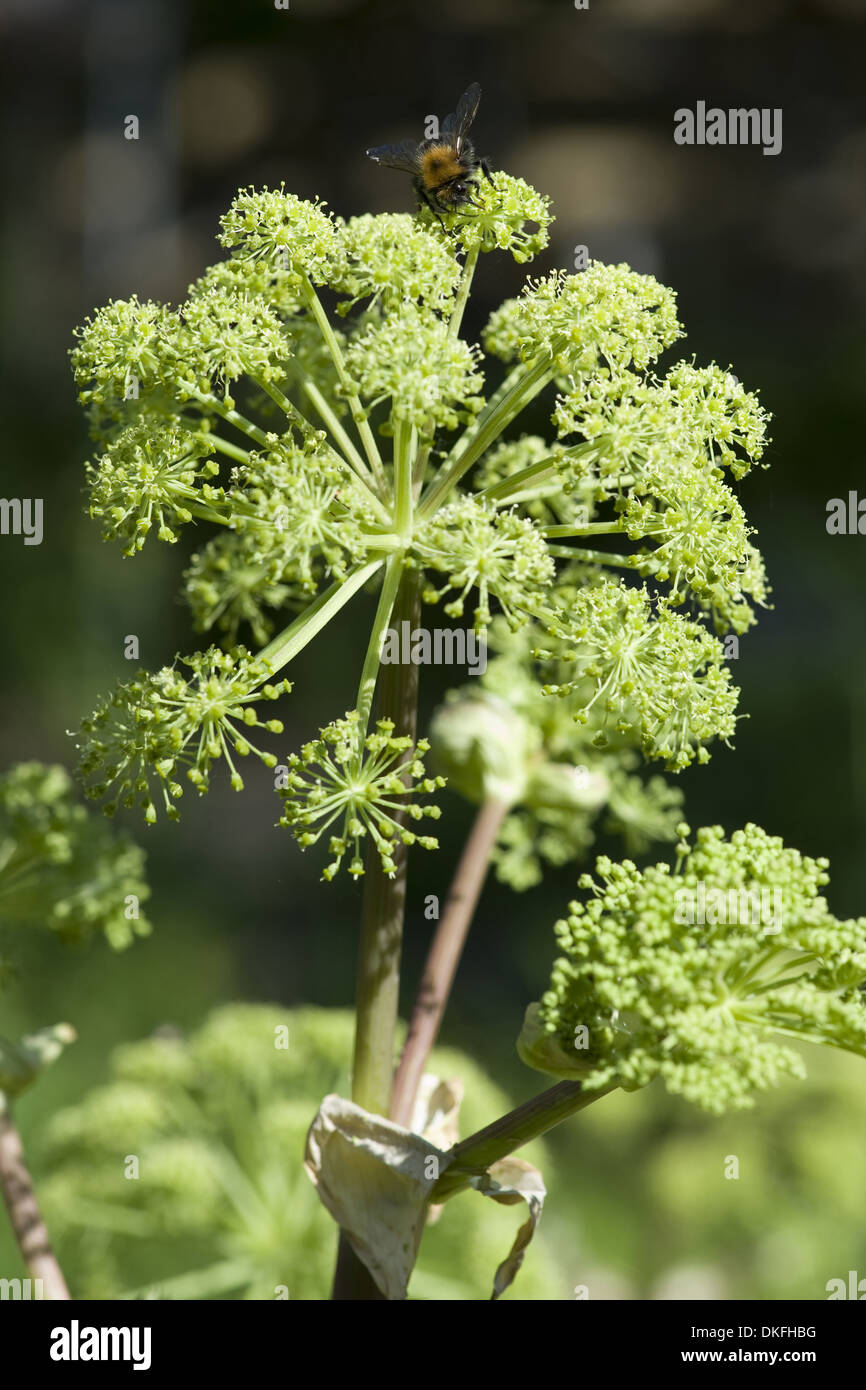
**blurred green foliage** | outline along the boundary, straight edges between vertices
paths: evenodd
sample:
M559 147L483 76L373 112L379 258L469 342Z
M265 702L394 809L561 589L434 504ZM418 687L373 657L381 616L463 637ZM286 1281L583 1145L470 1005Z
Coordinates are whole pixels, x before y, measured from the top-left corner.
M713 1118L664 1093L658 1083L636 1093L615 1092L556 1133L556 1179L551 1183L545 1218L552 1227L568 1206L564 1228L580 1232L581 1251L569 1266L574 1283L608 1283L615 1277L618 1294L637 1298L807 1300L826 1299L826 1283L855 1269L866 1273L866 1187L863 1182L863 1155L866 1138L866 1091L863 1060L825 1048L802 1048L809 1079L786 1082L761 1099L754 1110ZM566 1192L557 1188L569 1173Z

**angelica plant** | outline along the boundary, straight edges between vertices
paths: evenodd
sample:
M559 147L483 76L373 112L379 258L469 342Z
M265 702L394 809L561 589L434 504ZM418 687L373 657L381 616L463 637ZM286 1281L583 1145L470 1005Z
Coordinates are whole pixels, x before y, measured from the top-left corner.
M91 516L128 557L191 526L206 533L183 578L193 625L211 644L118 685L79 727L80 776L106 809L139 808L146 822L177 814L185 789L204 795L221 764L235 790L243 790L242 762L273 782L279 823L320 860L326 881L343 871L363 883L351 1103L365 1115L407 1126L488 862L516 889L585 853L602 813L634 853L675 837L681 798L663 776L706 761L715 743L731 744L739 714L723 638L748 632L770 591L737 486L764 460L769 416L729 368L661 359L683 335L673 292L652 276L595 261L576 275L556 270L532 279L492 314L477 344L461 333L476 268L497 251L524 265L548 245L549 200L504 171L475 187L473 205L449 213L342 218L281 188L242 189L221 221L218 239L227 256L205 271L176 308L132 298L99 308L79 329L71 361L96 444L87 469ZM733 1035L713 1023L709 980L753 981L751 1022L761 1039L744 1093L785 1065L764 1036L771 1012L753 942L648 937L644 957L635 945L646 920L638 914L596 936L577 928L535 1020L549 1058L579 1022L597 1031L579 1090L537 1104L545 1126L615 1086L647 1083L658 1072L699 1102L737 1103ZM395 1086L395 1035L408 851L434 851L443 775L482 807L436 934L418 1005ZM418 669L381 661L390 626L417 625L425 603L488 638L496 657L479 690L446 705L431 730L433 762L416 728ZM292 662L350 604L359 609L371 588L377 597L352 709L334 708L298 751L278 745ZM821 998L839 1036L855 1037L859 986L845 985L845 1029L828 985L836 953L859 962L858 928L827 918L807 940L793 924L790 949L819 964L796 969L804 1033L811 1035ZM508 1120L488 1141L461 1141L431 1199L484 1179L480 1160L523 1132ZM381 1296L360 1263L360 1239L343 1243L335 1296ZM522 413L541 400L551 425L545 435L523 429ZM707 852L707 876L741 872L720 852ZM779 881L801 882L792 853L779 860ZM794 1017L793 996L779 996L773 1028ZM732 854L758 853L750 830Z

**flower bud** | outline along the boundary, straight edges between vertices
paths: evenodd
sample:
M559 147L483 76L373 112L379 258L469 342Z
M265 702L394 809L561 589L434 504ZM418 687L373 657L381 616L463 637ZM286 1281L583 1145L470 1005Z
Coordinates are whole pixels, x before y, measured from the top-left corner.
M535 809L543 808L588 811L595 811L606 802L610 789L609 780L605 774L598 771L592 771L584 765L574 765L564 762L543 761L532 770L526 792L525 803Z
M568 1080L580 1079L592 1072L594 1061L587 1053L576 1048L567 1052L557 1036L544 1027L539 1017L539 1004L535 1001L527 1007L521 1032L517 1041L517 1051L522 1061L530 1068Z
M432 720L431 739L435 757L452 787L473 802L496 800L512 805L522 800L527 787L530 756L536 737L535 732L503 699L483 691L477 696L462 697L440 707Z

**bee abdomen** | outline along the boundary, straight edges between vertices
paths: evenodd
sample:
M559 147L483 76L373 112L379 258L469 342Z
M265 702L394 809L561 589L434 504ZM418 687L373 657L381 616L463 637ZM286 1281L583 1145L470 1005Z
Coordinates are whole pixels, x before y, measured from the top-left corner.
M465 165L451 148L446 146L433 146L419 156L422 176L428 183L437 185L448 182L459 177L467 172Z

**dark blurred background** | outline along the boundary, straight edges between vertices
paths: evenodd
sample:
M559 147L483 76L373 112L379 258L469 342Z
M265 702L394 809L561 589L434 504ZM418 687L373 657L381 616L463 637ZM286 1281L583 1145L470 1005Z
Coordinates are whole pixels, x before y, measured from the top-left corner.
M740 490L773 581L775 607L742 642L735 675L743 690L737 746L682 777L690 823L757 821L805 852L832 857L831 904L839 915L866 913L866 665L862 656L866 537L826 534L826 502L861 486L866 279L866 6L862 0L592 0L585 12L562 0L439 0L439 4L292 0L287 9L217 0L4 0L3 412L0 493L46 499L43 545L0 539L3 615L0 765L27 757L74 762L70 730L128 667L122 639L135 632L147 668L199 645L176 593L192 538L124 560L83 514L83 465L89 446L66 360L73 326L110 295L183 299L187 284L222 253L213 240L218 218L240 185L284 182L301 196L321 195L338 214L410 208L409 181L364 159L366 146L420 132L427 113L445 114L471 79L485 91L475 131L482 154L551 195L556 215L551 246L532 271L571 266L577 243L601 260L626 260L675 288L688 337L681 351L731 367L775 415L769 472L756 471ZM191 1027L215 1001L238 998L349 1004L353 991L358 891L350 883L319 884L320 863L274 826L272 778L250 772L246 793L235 796L221 783L200 803L187 797L180 826L130 827L149 852L154 936L117 959L101 946L75 956L35 941L2 1017L2 1033L71 1017L81 1041L27 1105L33 1118L103 1076L106 1048L167 1022ZM489 885L445 1025L446 1041L469 1048L519 1099L538 1087L512 1056L523 1008L546 981L553 924L575 886L573 866L523 896ZM295 694L286 707L286 752L353 702L364 625L351 617L293 667ZM783 108L783 151L773 158L752 147L680 147L673 142L673 111L703 99L709 106ZM472 812L449 796L438 855L413 861L406 952L407 1005L427 941L424 895L443 892ZM465 330L474 337L492 307L521 284L521 267L489 255L478 272ZM425 673L422 724L447 686L436 670ZM140 139L123 139L124 117L139 116Z

